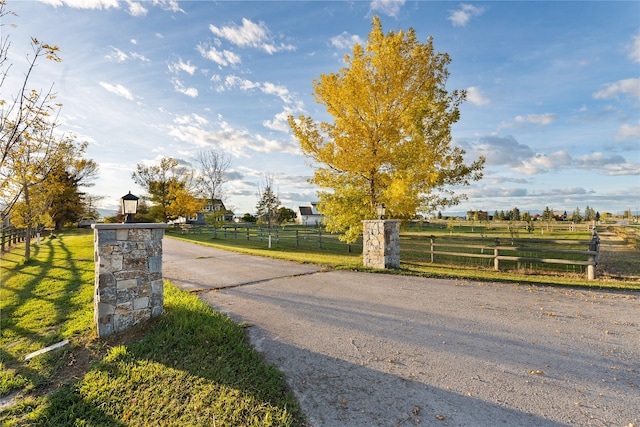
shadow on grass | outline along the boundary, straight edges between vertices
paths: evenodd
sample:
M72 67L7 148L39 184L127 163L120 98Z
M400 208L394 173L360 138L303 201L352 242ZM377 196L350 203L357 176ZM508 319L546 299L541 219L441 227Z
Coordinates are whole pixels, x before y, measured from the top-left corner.
M46 407L35 420L37 425L120 425L124 423L128 425L213 425L214 420L219 425L272 425L289 426L302 424L298 405L283 376L278 370L264 361L261 355L250 346L245 330L225 316L216 312L193 296L180 291L171 285L165 287L165 313L160 317L106 340L111 350L75 387L67 387L49 395Z
M66 362L63 358L67 356L66 352L44 355L26 362L22 358L30 352L58 342L65 338L64 325L67 320L79 317L81 313L86 312L87 304L77 297L87 285L86 275L92 268L82 268L77 259L77 247L72 253L63 238L54 240L46 239L39 245L34 245L33 255L31 259L21 262L16 254L5 254L2 261L2 289L3 301L0 322L2 350L0 354L0 363L13 373L4 376L0 389L0 395L6 395L16 390L37 388L48 383Z

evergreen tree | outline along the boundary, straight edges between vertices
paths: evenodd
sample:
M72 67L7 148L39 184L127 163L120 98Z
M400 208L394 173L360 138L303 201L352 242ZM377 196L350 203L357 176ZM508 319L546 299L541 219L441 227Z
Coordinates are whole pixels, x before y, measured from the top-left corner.
M583 219L579 207L576 207L576 208L573 213L572 220L575 223L581 223Z

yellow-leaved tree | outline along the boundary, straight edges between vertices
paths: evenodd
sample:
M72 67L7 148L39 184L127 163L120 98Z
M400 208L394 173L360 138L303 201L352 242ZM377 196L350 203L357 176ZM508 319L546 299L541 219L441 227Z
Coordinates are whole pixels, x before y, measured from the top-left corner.
M418 41L414 30L384 33L379 18L375 15L366 46L355 44L352 55L345 55L346 66L336 73L324 74L314 81L314 93L317 103L324 104L334 123L316 122L309 116L289 117L289 125L315 169L311 182L326 190L319 191L319 211L324 214L327 229L332 232L344 232L342 239L350 243L362 234L362 220L376 218L376 206L385 204L387 215L399 219L410 218L418 212L429 212L458 203L467 196L453 191L452 186L469 185L470 181L481 179L484 157L465 165L464 150L452 145L451 126L459 120L459 107L466 97L464 90L447 91L449 55L434 51L432 37L423 44Z

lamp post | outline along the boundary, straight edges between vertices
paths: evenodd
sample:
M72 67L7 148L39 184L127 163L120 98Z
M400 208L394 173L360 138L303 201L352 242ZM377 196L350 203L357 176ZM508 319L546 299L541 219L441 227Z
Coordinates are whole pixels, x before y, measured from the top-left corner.
M386 210L386 208L384 204L381 204L377 206L377 213L380 220L382 220L385 214Z
M134 195L133 196L129 190L129 193L121 198L121 204L122 214L125 215L124 223L134 223L133 216L137 212L138 202L139 198Z

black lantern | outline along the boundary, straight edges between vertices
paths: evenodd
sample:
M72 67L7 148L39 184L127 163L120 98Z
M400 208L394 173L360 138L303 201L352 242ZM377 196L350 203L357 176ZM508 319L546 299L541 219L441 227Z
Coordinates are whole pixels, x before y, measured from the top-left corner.
M377 206L377 213L380 220L382 220L386 212L386 209L384 204L381 204Z
M134 195L133 196L129 190L129 193L121 198L121 205L122 213L125 217L125 223L133 223L133 216L137 212L138 202L139 198Z

